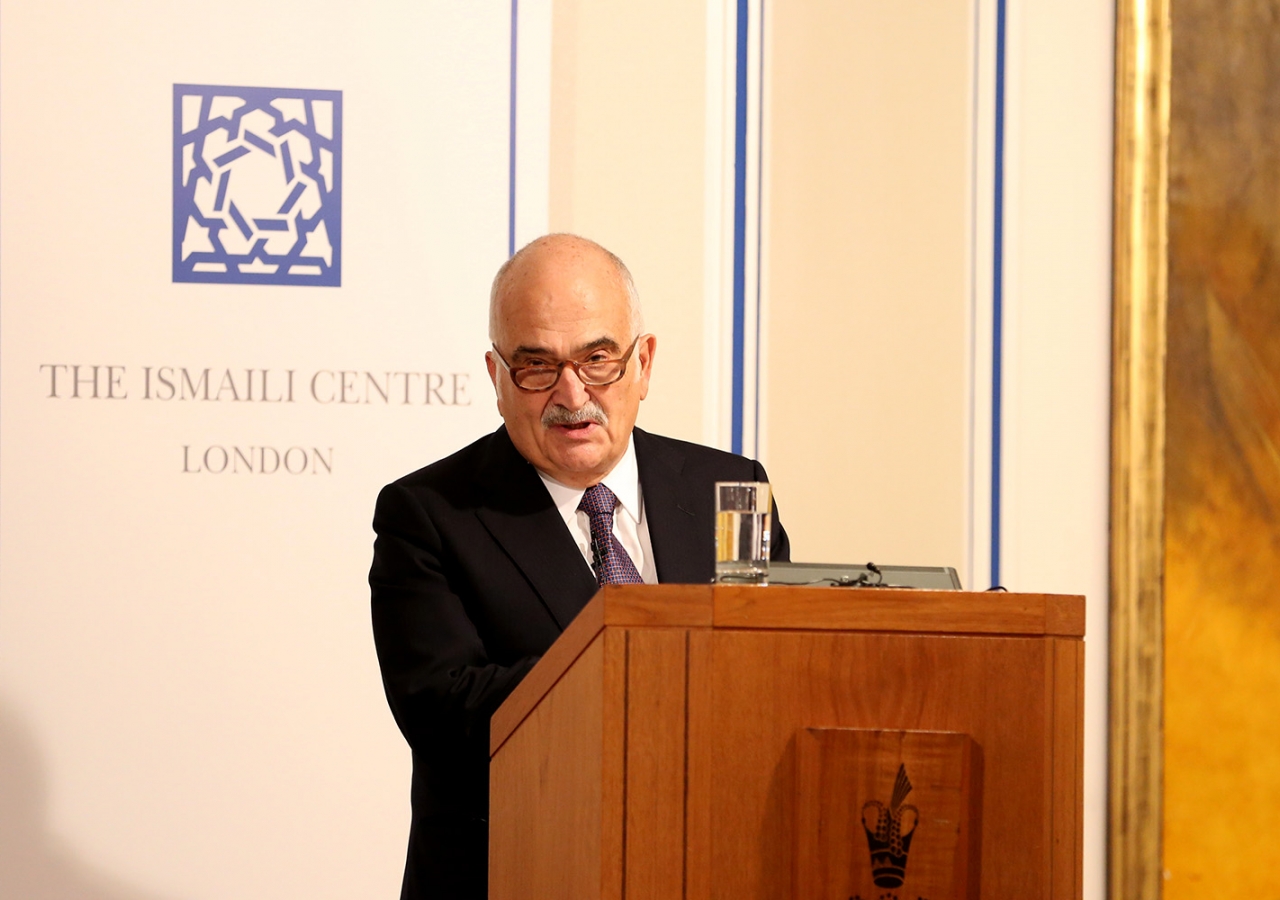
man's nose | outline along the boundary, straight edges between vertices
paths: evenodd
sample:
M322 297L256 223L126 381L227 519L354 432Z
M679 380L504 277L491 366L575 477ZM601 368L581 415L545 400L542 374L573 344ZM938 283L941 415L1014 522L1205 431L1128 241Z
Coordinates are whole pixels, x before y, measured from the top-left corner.
M573 367L566 365L562 370L554 391L556 402L568 409L577 411L591 398L586 387Z

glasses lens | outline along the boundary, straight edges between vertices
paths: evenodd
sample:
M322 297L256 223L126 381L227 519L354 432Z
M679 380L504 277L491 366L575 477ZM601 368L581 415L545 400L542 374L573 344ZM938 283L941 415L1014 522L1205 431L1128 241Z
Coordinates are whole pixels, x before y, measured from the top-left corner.
M579 367L579 376L584 383L598 386L612 383L621 377L625 364L624 360L610 360L598 362L588 363Z
M557 380L559 372L558 368L543 367L515 368L511 374L517 386L532 390L539 390L551 387Z

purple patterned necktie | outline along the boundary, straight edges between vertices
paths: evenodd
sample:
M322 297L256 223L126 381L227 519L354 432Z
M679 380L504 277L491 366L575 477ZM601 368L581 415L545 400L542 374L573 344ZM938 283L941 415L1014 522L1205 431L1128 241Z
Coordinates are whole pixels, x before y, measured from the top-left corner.
M613 533L613 521L617 498L604 484L598 484L586 490L577 509L587 513L589 517L596 573L598 584L640 584L643 580L634 563Z

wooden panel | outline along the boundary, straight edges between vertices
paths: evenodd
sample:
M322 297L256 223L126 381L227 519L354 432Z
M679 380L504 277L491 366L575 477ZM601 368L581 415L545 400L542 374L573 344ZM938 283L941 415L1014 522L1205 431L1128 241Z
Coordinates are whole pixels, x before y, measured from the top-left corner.
M624 854L625 896L630 900L665 900L684 896L686 697L686 632L680 629L629 629L626 710L626 816Z
M796 736L797 785L795 897L871 899L885 895L924 896L934 900L978 900L978 835L973 828L980 827L981 765L978 749L969 736L958 733L824 728L800 730Z
M839 727L968 732L984 751L981 894L984 900L1031 900L1047 896L1044 874L1051 861L1045 834L1051 761L1047 756L1049 647L1043 639L805 632L779 633L716 631L713 635L713 736L711 885L713 898L792 897L795 783L792 734L800 727Z
M1084 630L1084 597L1035 594L944 592L885 589L824 587L765 588L745 586L717 586L714 591L714 623L717 628L802 629L912 632L931 633L1083 636Z
M605 625L632 626L709 627L712 623L712 585L671 585L607 585L601 592L605 602L604 619Z
M605 655L602 677L603 689L601 788L602 795L600 893L602 900L622 900L625 896L623 878L625 832L626 786L626 711L629 652L629 634L622 629L607 629L603 635Z
M604 626L604 613L602 597L598 594L579 613L574 620L492 716L490 726L490 752L492 756L585 649L593 642Z
M1085 598L1067 595L1045 595L1046 605L1046 634L1071 637L1083 637L1085 633Z
M708 630L691 630L688 634L687 720L688 724L686 798L685 900L708 900L711 896L712 799L712 780L715 767L715 741L713 730L716 726L714 711L712 633Z
M1052 848L1050 896L1058 900L1080 900L1083 895L1082 873L1083 859L1082 833L1083 813L1083 642L1056 639L1052 644L1051 751L1054 755L1052 765L1051 826Z
M529 897L571 897L591 900L601 897L602 863L611 849L602 843L602 765L605 640L597 639L581 654L577 664L562 678L490 761L490 899L495 900L522 900Z
M610 585L603 588L579 613L561 636L493 715L490 728L490 754L495 752L570 666L604 626L710 626L712 622L712 585Z

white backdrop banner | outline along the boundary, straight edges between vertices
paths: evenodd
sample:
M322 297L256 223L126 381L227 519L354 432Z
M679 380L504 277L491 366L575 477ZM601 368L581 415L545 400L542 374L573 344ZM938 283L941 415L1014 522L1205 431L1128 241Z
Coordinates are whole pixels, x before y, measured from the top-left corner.
M369 628L367 583L373 502L380 485L470 442L499 422L483 365L489 280L511 249L546 229L551 2L274 2L84 4L70 0L0 0L0 753L0 896L111 898L364 898L397 896L408 825L409 754L383 702Z

